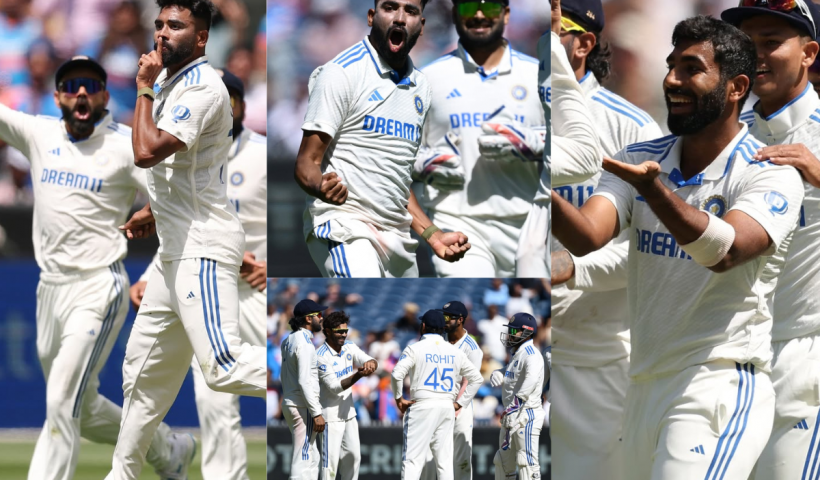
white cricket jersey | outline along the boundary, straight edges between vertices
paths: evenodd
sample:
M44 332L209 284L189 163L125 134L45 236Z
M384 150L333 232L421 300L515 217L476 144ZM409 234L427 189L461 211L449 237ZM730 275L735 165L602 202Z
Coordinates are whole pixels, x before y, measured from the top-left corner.
M265 137L245 128L235 139L229 151L227 173L228 184L227 193L230 201L237 213L245 234L245 251L251 251L257 260L267 260L267 164L267 142Z
M550 69L549 48L550 36L548 31L539 39L537 52L539 61L538 80L539 96L545 116L545 125L547 126L546 143L543 161L539 168L539 184L534 201L541 203L549 204L550 198L550 157L551 135L551 111L548 99L549 86L550 82Z
M687 367L717 360L731 360L742 364L750 362L767 372L770 368L771 352L771 301L778 274L784 265L784 254L798 219L803 192L800 176L794 168L753 162L752 155L762 144L750 135L744 123L741 131L704 171L687 180L683 179L680 170L681 141L674 135L632 145L616 155L616 159L635 164L650 160L659 161L661 168L660 180L688 204L722 218L730 210L738 210L750 216L764 228L773 242L772 248L760 256L723 273L716 273L696 263L677 244L673 237L631 185L608 173L604 173L595 194L610 200L616 206L621 230L629 229L628 287L631 339L630 376L642 377L679 371Z
M584 92L578 82L557 34L551 32L549 44L551 55L551 72L547 80L546 94L548 103L556 102L556 108L551 110L552 117L551 124L553 131L551 137L551 187L581 182L601 171L602 151L594 125L594 120L586 102ZM556 86L553 98L552 86Z
M622 246L628 242L628 232L624 231L604 248L576 260L576 275L580 274L586 263L592 261L596 267L606 269L611 273L624 277L622 287L610 290L596 288L594 292L568 288L564 285L555 287L552 292L552 344L555 364L583 367L597 367L628 356L629 352L627 319L626 272L625 266L627 249ZM612 157L628 145L662 137L661 129L650 116L621 97L602 87L590 71L579 82L585 94L604 155ZM555 192L579 209L592 194L600 177L600 173L580 183L555 187ZM552 251L559 251L565 249L558 240L552 238Z
M448 148L446 134L451 131L460 137L459 151L465 176L465 184L463 190L444 192L425 184L425 193L418 200L427 209L452 215L488 218L523 218L528 214L538 187L538 162L503 162L486 160L479 155L478 138L483 135L481 126L485 121L506 122L516 121L527 127L544 127L544 113L534 88L538 77L538 61L515 50L508 43L498 66L491 72L476 64L460 42L457 48L422 69L432 85L432 102L422 141L427 146L441 150ZM503 107L490 121L489 116Z
M461 384L455 379L464 376L468 378L468 386L458 402L463 407L469 404L481 385L483 378L479 371L464 353L437 334L425 334L420 341L406 347L395 366L391 378L391 388L396 399L402 398L403 382L405 376L410 375L410 394L412 400L438 399L455 402Z
M0 103L0 138L23 153L30 161L34 196L33 241L36 260L43 276L74 274L104 268L125 257L127 250L125 236L117 227L125 222L138 190L146 192L146 173L134 165L130 128L113 122L109 112L96 124L92 134L87 139L75 140L69 135L61 119L45 116L33 116L12 110Z
M281 344L282 358L281 378L283 389L283 405L308 409L312 418L323 413L320 401L320 391L316 350L312 343L313 333L303 328L290 334Z
M511 405L515 396L521 400L523 408L542 408L541 395L544 384L545 370L544 357L535 347L531 339L521 344L504 370L504 380L502 386L502 401L505 408Z
M820 236L820 190L803 180L804 196L798 226L795 230L786 258L786 264L778 279L774 299L772 341L782 341L820 332L820 297L815 293L820 292L820 246L817 241ZM820 157L820 99L810 83L800 96L767 118L763 118L755 111L749 132L767 145L790 144L804 144L816 157Z
M462 352L473 365L480 371L483 358L483 352L475 340L466 332L464 336L452 345ZM459 388L462 382L462 376L455 372L455 381Z
M232 111L228 93L220 76L209 64L206 56L202 56L182 68L169 79L167 69L161 72L154 87L156 93L153 114L158 129L165 131L186 144L184 148L151 168L148 180L151 207L155 218L160 245L160 258L165 261L204 257L229 264L241 265L245 246L244 233L234 208L230 205L227 194L227 167L228 155L232 142Z
M355 373L357 366L362 366L367 362L374 359L365 353L351 341L346 341L341 350L337 353L326 342L317 351L319 383L320 387L320 399L323 417L326 422L339 421L345 421L355 417L356 413L352 397L352 388L342 390L341 381Z
M320 131L333 138L325 153L321 168L323 174L335 171L348 190L348 199L339 207L310 196L305 214L305 236L309 235L313 228L335 218L353 218L372 224L382 229L409 236L411 217L407 210L410 194L411 174L431 99L431 90L425 75L415 68L411 60L407 58L407 75L401 78L379 55L367 38L349 48L324 65L317 68L310 76L308 109L302 128L305 132Z

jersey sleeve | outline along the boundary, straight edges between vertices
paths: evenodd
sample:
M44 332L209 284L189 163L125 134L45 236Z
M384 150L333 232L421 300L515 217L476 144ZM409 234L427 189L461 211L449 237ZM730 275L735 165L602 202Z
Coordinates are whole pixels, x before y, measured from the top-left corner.
M401 398L403 393L403 380L415 364L415 356L412 348L407 347L402 353L398 361L394 367L391 377L391 388L394 398L397 399Z
M629 184L611 173L604 171L592 196L601 196L609 200L616 208L619 220L619 228L621 232L630 226L633 202L637 195L637 191ZM625 149L617 154L612 158L619 161L632 163L626 156Z
M218 91L206 84L199 84L186 87L174 99L173 104L163 106L164 114L158 123L157 128L171 134L185 144L184 152L190 149L199 139L203 131L214 114L221 109L222 98Z
M313 378L313 369L316 365L317 361L317 356L313 347L309 344L305 344L298 347L296 354L298 365L298 374L299 384L304 396L305 400L308 404L308 409L312 417L321 415L322 411L318 391L313 391L316 379Z
M470 352L467 356L469 360L476 368L480 369L482 364L483 356L483 352L480 347L475 349L470 351ZM475 343L478 344L478 342Z
M479 370L468 357L461 352L459 352L463 357L459 374L468 380L468 384L466 389L463 394L457 401L463 408L470 403L483 383L483 378Z
M329 64L317 68L311 75L309 82L309 90L308 109L301 129L305 131L319 131L333 137L342 125L348 114L349 108L353 101L351 88L346 74L343 68L334 64Z
M327 360L323 357L317 355L317 366L320 385L328 389L333 395L339 395L343 391L340 380L336 376Z
M27 157L31 157L29 148L29 143L36 134L36 117L20 112L14 110L0 103L0 138L11 146L22 152Z
M777 166L770 164L764 164L763 169L756 165L750 165L746 168L760 168L760 170L748 180L730 209L741 211L750 216L764 228L773 243L768 251L763 254L769 255L775 252L797 225L804 194L804 187L799 174L793 167Z
M359 366L363 366L367 362L371 360L376 361L378 369L378 362L372 357L368 355L363 351L356 345L351 343L349 346L351 354L352 354L354 363Z
M628 238L617 238L614 241L602 248L583 257L571 256L574 263L574 276L567 284L568 288L592 292L602 292L626 288L628 282L627 263L629 244Z
M523 380L514 395L522 400L526 404L534 395L540 397L543 387L542 383L544 367L544 360L539 351L535 353L527 356L522 370L523 376Z

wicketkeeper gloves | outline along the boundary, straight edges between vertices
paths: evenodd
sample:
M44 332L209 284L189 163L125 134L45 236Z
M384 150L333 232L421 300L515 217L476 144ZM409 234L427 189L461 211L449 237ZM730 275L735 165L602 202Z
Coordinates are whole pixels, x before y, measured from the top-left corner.
M465 174L458 148L461 139L452 132L448 132L444 138L445 142L443 145L431 148L421 146L417 155L412 176L414 180L422 182L442 191L453 191L463 189L465 181Z
M518 122L497 123L491 122L485 122L482 126L483 133L478 140L480 153L485 159L493 161L531 161L536 162L541 161L545 147L546 127L527 127Z

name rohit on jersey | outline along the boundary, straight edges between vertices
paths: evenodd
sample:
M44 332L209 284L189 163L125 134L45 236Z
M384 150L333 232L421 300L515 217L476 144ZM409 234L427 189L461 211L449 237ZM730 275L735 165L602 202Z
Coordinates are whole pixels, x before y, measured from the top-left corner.
M421 126L417 124L415 125L397 120L383 118L377 116L365 115L364 122L362 127L364 131L372 131L376 133L380 133L391 136L399 137L417 143L421 137Z
M425 354L425 361L428 363L433 363L454 364L455 362L455 355L445 355L431 354L427 353L429 354Z
M654 232L636 228L636 250L641 253L651 254L652 255L691 260L692 258L678 246L676 241L671 234L664 232Z
M103 183L103 179L90 177L86 175L52 169L44 168L41 177L41 183L51 184L91 191L96 193L100 192Z

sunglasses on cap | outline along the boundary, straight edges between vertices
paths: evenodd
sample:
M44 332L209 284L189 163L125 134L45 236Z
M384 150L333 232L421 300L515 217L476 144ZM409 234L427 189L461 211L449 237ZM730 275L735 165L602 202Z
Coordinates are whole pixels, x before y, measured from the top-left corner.
M474 17L479 10L480 10L486 18L496 18L500 16L504 9L504 5L498 3L474 1L470 1L457 4L456 7L458 15L461 17L467 18Z
M798 8L801 14L811 22L815 32L817 31L817 27L807 5L806 6L805 0L740 0L738 7L761 7L775 11L788 12Z
M571 32L585 33L588 31L583 27L569 18L561 16L561 26L562 32L570 33Z
M63 81L60 82L57 90L64 94L72 96L78 94L81 87L84 87L88 94L95 94L105 90L105 82L91 78L78 77Z

